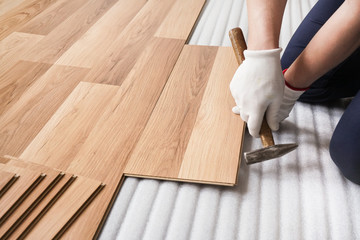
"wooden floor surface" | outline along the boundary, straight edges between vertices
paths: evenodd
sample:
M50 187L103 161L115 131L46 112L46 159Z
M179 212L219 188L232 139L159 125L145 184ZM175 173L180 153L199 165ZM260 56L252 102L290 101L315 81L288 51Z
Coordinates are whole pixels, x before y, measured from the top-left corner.
M25 232L30 239L41 239L61 236L66 239L89 239L97 235L126 175L227 185L235 185L243 132L243 123L229 111L233 103L227 87L236 68L236 61L230 48L190 46L185 45L206 0L1 0L0 6L4 6L0 14L0 156L9 155L15 158L3 168L17 168L24 176L42 169L54 178L61 172L66 172L64 177L20 225L14 229L16 221L37 197L30 198L9 220L6 228L0 229L0 235L12 229L12 237L21 237ZM39 218L42 213L71 178L72 174L79 176L50 209ZM36 193L38 197L51 182L49 176ZM103 188L96 198L92 195ZM91 204L83 206L89 198ZM32 164L24 165L24 161Z

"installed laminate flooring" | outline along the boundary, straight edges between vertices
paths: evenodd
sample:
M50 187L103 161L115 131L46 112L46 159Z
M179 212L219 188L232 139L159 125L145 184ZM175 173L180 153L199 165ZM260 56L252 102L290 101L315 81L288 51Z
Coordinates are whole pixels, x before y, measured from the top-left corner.
M243 124L227 110L232 103L227 87L236 66L231 50L213 47L184 46L205 2L204 0L148 0L78 0L74 1L64 0L25 0L14 7L8 7L9 11L0 16L0 23L5 23L0 30L0 69L5 69L1 75L0 96L4 100L0 106L0 155L9 155L29 161L33 164L74 174L80 176L56 203L39 221L36 216L42 212L37 207L23 224L12 230L12 237L23 237L25 232L31 238L41 239L61 236L66 239L76 239L91 238L97 235L126 174L147 177L228 185L235 184L241 146ZM82 204L102 187L101 182L107 185L85 210ZM227 142L226 153L214 146L220 142ZM51 191L44 201L50 203L56 194ZM154 162L154 166L146 170L148 165L147 158ZM21 11L28 13L26 17L19 16ZM215 127L220 121L227 125ZM157 132L155 126L159 126L163 132ZM63 179L72 180L68 173ZM154 152L146 151L153 145ZM83 209L79 215L74 209ZM8 224L16 222L14 217ZM56 215L62 220L54 220ZM159 136L164 133L163 141ZM53 229L47 232L42 229ZM140 139L139 146L134 149ZM46 208L43 202L41 207Z

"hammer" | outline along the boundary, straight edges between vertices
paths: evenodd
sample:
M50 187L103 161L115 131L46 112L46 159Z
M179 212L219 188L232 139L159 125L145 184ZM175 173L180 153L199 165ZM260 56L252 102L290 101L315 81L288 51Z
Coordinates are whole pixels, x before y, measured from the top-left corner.
M247 152L244 154L246 163L248 165L280 157L292 151L298 147L298 145L294 143L288 144L279 144L275 145L271 129L269 127L265 117L264 117L260 131L260 137L264 148L259 149L251 152ZM229 31L229 35L236 58L239 66L245 59L243 52L247 48L245 40L241 28L235 28Z

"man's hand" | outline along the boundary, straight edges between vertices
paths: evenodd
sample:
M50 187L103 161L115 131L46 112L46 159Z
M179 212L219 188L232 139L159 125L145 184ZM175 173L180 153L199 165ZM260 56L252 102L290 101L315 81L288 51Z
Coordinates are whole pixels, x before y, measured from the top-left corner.
M278 130L279 126L279 120L278 115L284 92L284 79L280 64L280 56L281 48L266 50L244 50L245 61L238 68L230 84L230 89L237 105L232 112L240 114L241 118L247 123L250 134L254 137L259 137L260 128L266 111L266 118L270 128L274 131Z

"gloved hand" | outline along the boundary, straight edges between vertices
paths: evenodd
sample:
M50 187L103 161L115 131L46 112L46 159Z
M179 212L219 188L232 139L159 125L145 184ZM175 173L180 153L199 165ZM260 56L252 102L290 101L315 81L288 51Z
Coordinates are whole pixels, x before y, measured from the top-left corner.
M285 81L281 70L280 61L280 56L281 48L266 50L245 50L244 53L245 59L236 71L230 84L230 89L233 97L234 97L237 107L233 108L233 111L240 114L241 118L247 123L250 134L254 137L259 137L259 133L265 112L266 110L266 117L269 127L274 131L278 130L279 127L278 114L283 97L284 91L284 85Z
M280 109L278 113L278 121L280 122L287 118L289 115L294 105L297 100L308 88L302 89L295 88L293 87L285 81L285 84L284 93ZM287 69L286 68L283 72L284 75L285 73Z

